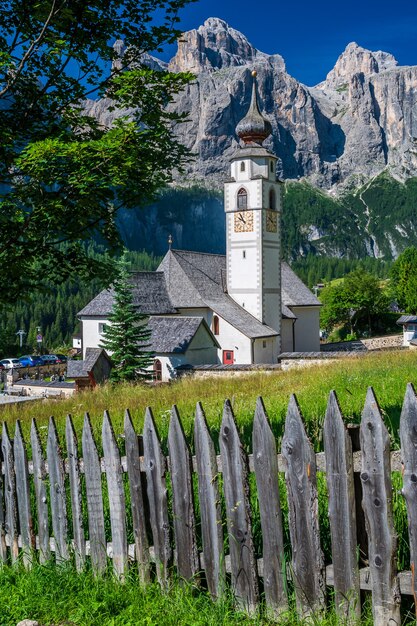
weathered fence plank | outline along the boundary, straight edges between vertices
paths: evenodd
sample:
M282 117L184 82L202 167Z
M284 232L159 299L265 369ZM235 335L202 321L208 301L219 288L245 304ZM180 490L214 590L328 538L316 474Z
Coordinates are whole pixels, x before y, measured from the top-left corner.
M233 591L239 604L250 614L256 611L259 600L257 565L253 543L249 494L248 471L248 459L240 441L230 402L226 401L224 406L223 417L220 432L220 447L223 471L223 485L226 504L230 554L231 562Z
M265 598L267 606L272 615L277 617L284 611L288 610L288 602L286 584L282 520L279 491L277 453L275 439L270 427L262 399L257 399L253 428L253 455L262 530L263 550L263 571Z
M144 495L142 487L142 482L140 466L140 451L138 437L134 429L130 414L127 409L125 415L124 426L127 470L129 481L129 485L132 515L133 529L135 540L135 554L138 566L139 576L142 583L146 583L150 581L150 562L149 547L146 529L145 510Z
M210 435L202 406L198 403L196 409L196 415L194 427L194 436L198 482L198 487L205 574L208 588L213 599L219 598L224 590L225 574L225 568L222 524L216 455L213 442Z
M16 495L16 485L14 469L14 462L13 447L9 435L6 423L3 423L2 438L2 450L4 473L5 497L5 530L8 537L11 550L11 561L17 561L19 551L18 544L18 521Z
M66 421L66 444L68 459L68 469L71 498L73 537L76 567L78 571L83 569L85 562L85 539L83 525L82 498L81 479L79 466L78 443L71 416L67 414Z
M5 478L2 470L3 466L3 458L1 446L0 447L0 511L0 561L4 563L7 559L7 553L5 523L5 518L6 514L5 509L5 499L4 484Z
M316 475L315 454L305 431L299 407L294 394L290 400L286 418L285 429L282 445L282 453L288 466L285 473L288 496L289 516L289 525L292 550L292 573L296 596L297 608L301 616L305 616L323 609L325 598L324 559L320 544L318 517L318 501Z
M26 448L19 420L17 420L15 427L14 452L15 477L20 534L23 554L23 562L26 567L30 567L33 559L33 552L35 548L35 536L33 530L33 524L31 508L28 463Z
M329 499L328 504L330 523L336 611L341 618L351 623L359 620L361 611L356 536L355 501L353 468L352 445L351 440L343 421L336 394L332 391L329 398L323 428L326 463L326 475Z
M192 478L192 459L176 406L173 406L171 414L168 437L168 443L170 458L170 473L173 497L173 520L176 551L176 563L178 575L188 581L194 580L200 568L195 529L194 496Z
M51 557L50 546L49 521L46 482L47 484L47 475L44 457L36 422L33 418L31 425L31 442L33 469L34 483L38 524L39 552L39 559L41 563L46 562Z
M361 478L363 487L363 503L369 540L369 561L372 583L372 603L374 626L400 625L400 596L396 566L396 548L397 542L393 524L392 505L392 489L390 459L390 440L389 435L381 416L379 407L372 388L368 388L365 405L362 415L360 434L361 438L362 462Z
M150 408L146 409L143 437L145 469L147 478L147 489L150 511L150 515L158 582L164 587L167 583L172 556L170 541L170 531L166 482L166 460L161 450L158 434Z
M103 573L107 567L107 556L102 493L102 484L100 458L97 449L92 430L90 419L88 413L85 413L82 437L82 445L86 488L91 561L93 569L96 573Z
M112 538L113 556L113 566L115 571L120 577L124 577L128 566L128 555L126 521L125 517L126 509L123 476L121 464L120 453L116 440L108 412L104 411L102 430L102 440L107 480Z
M56 562L69 560L68 540L68 527L66 505L65 474L65 469L54 418L50 417L48 430L47 449L47 456L50 484L50 493L51 511L53 532L56 546Z
M404 468L403 475L403 488L402 492L405 498L407 509L410 551L410 566L413 574L412 581L416 615L417 613L417 581L416 577L417 571L417 401L415 391L413 386L411 383L407 385L400 421L400 433L402 460Z

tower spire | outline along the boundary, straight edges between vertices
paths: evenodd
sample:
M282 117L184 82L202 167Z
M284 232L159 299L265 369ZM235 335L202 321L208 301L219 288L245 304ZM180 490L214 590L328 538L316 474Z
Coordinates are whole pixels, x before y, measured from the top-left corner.
M272 127L269 121L262 116L259 110L256 85L257 86L256 78L258 73L254 70L252 73L253 80L251 102L247 114L238 124L236 128L236 133L245 144L254 144L262 145L263 141L272 133Z

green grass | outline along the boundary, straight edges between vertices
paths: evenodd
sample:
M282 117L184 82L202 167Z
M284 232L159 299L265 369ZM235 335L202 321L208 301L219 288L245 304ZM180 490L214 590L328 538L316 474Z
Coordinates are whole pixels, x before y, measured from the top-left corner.
M394 445L398 446L398 428L400 412L407 382L417 383L417 351L394 351L376 353L310 368L269 374L261 372L249 376L196 379L186 378L170 384L151 387L144 385L108 385L96 388L93 392L85 392L64 400L48 400L33 404L19 404L0 408L0 419L7 422L12 432L17 419L21 420L24 434L28 440L31 418L36 417L41 433L45 434L49 416L55 416L59 434L63 437L67 412L72 414L77 432L81 432L84 412L89 411L97 436L101 431L101 420L104 410L109 410L117 434L123 431L123 415L126 408L130 409L137 432L141 432L146 405L152 407L159 431L165 446L169 423L170 409L174 403L178 406L186 433L191 439L196 401L202 401L213 434L216 439L221 421L224 399L229 398L232 403L243 441L250 448L253 416L256 398L262 395L279 445L282 436L287 407L291 392L297 395L310 437L316 450L322 450L321 432L329 391L336 389L346 422L359 422L368 386L373 385Z
M0 568L0 626L13 626L22 619L34 619L44 625L73 624L80 626L128 626L132 625L161 626L203 626L262 625L272 623L265 618L263 606L258 616L250 618L236 609L230 596L217 603L212 602L209 596L191 585L173 584L166 593L162 592L157 584L141 587L134 573L130 574L123 585L110 574L102 578L95 578L90 571L77 574L72 567L36 566L29 572L19 566ZM336 626L337 622L334 612L330 610L325 618L316 617L309 622L310 626ZM300 624L293 607L279 622L284 626ZM368 607L361 621L361 625L371 624Z
M177 403L191 446L195 404L202 400L218 450L217 440L225 397L231 399L244 446L251 452L251 435L256 396L263 395L279 448L290 394L296 392L310 437L316 450L322 450L322 427L329 391L336 388L346 422L359 422L368 386L374 387L394 448L399 446L398 427L402 403L407 382L417 383L417 351L394 351L376 353L301 370L228 378L186 379L167 385L156 386L110 385L60 401L47 400L35 404L7 406L0 409L0 419L7 420L12 435L16 419L20 418L28 444L31 417L36 416L42 437L46 438L48 418L53 413L63 445L66 413L71 413L80 439L84 411L89 411L99 443L103 410L109 409L117 434L122 433L124 408L130 407L137 432L141 432L146 405L152 406L165 450L171 405ZM267 624L261 615L251 620L233 610L231 598L215 606L204 592L197 593L192 587L173 585L167 594L162 594L156 585L141 589L132 571L123 586L109 576L98 583L88 571L77 576L71 568L37 567L27 575L19 567L0 570L0 626L14 624L25 617L35 618L44 624L61 624L66 620L79 624ZM401 477L397 473L393 477L393 503L395 524L399 539L398 562L400 569L409 569L409 553L407 523L404 499L400 495ZM325 476L318 474L320 532L326 562L331 562ZM259 513L254 478L250 476L254 539L256 553L259 557L262 551ZM280 475L286 557L290 558L290 547L284 477ZM111 540L106 486L103 482L107 540ZM330 611L325 619L314 622L321 626L336 624L335 615ZM127 516L129 542L133 542L131 518ZM295 615L291 612L284 624L297 624ZM200 531L197 527L198 540L201 545ZM123 439L119 439L120 445L123 453Z

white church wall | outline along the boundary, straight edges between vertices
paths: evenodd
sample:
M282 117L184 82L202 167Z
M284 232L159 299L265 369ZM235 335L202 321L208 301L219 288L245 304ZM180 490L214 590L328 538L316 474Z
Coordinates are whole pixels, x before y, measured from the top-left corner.
M259 364L270 364L277 363L278 352L277 347L277 338L275 337L263 338L265 339L259 338L254 340L254 363Z
M281 325L281 352L293 352L293 320L289 319L283 319Z
M103 330L103 325L108 324L108 320L104 316L102 316L81 318L82 328L82 341L83 353L82 358L85 358L85 352L88 347L93 348L99 347L103 337L102 328Z
M223 351L233 351L234 355L234 363L239 364L249 364L252 362L251 345L251 340L238 330L218 315L219 319L219 333L216 338L221 347L218 351L218 358L220 363L223 363Z
M291 309L297 317L295 324L295 342L294 351L298 352L315 351L320 351L319 323L320 307L298 307L292 306Z

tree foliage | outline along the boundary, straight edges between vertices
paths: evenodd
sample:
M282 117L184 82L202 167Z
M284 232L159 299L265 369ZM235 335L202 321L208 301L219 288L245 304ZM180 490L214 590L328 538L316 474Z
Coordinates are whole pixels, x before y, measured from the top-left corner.
M129 273L123 260L119 264L119 272L113 286L114 292L114 302L112 311L109 317L109 321L104 330L101 345L111 356L114 366L110 378L115 381L130 381L149 377L149 368L153 362L153 353L148 349L151 333L147 324L148 316L139 312L133 301L132 285L129 279Z
M417 247L409 247L400 255L393 265L391 273L391 282L393 294L398 303L399 307L407 313L417 314Z
M172 169L180 166L188 156L187 150L175 139L174 128L184 117L170 112L167 106L190 79L191 75L152 70L146 63L146 54L178 38L178 12L189 0L48 0L0 0L0 259L3 280L8 284L7 293L2 289L0 299L11 301L46 283L59 283L75 273L86 276L97 275L110 279L113 264L89 257L81 241L99 236L113 254L121 245L114 217L120 207L134 207L150 201L160 187L171 181ZM89 114L86 98L107 97L108 103L115 112L116 120L110 127L100 125L95 117ZM123 38L125 47L109 44Z
M323 327L330 331L337 325L349 325L352 334L365 327L372 334L373 320L387 312L389 301L388 297L381 286L380 281L374 276L358 268L347 275L342 282L334 286L330 285L324 289L320 295L323 305L321 313L321 323Z

